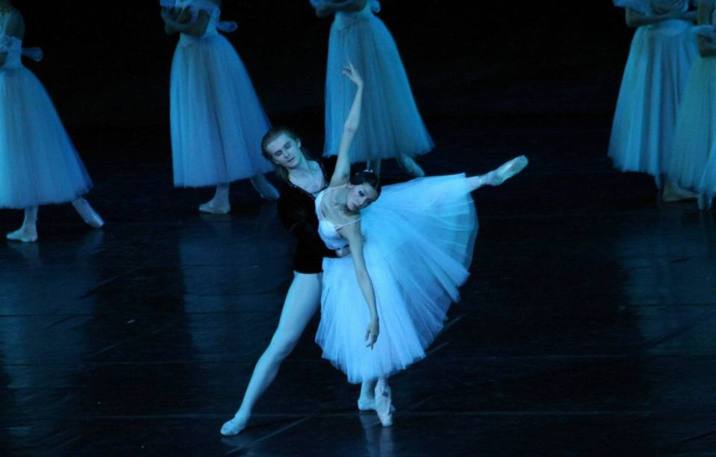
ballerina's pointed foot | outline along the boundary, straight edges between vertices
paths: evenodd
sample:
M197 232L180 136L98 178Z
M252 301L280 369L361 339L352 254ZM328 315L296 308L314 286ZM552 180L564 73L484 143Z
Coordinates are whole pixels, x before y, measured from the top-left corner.
M248 421L244 419L236 416L223 424L220 431L221 435L226 436L234 436L240 434L246 427Z
M205 213L214 214L218 214L222 215L227 214L231 211L231 207L229 203L218 203L214 200L204 203L199 206L199 211Z
M359 411L371 411L376 409L375 403L375 399L373 398L368 398L360 397L357 402L357 406Z
M27 227L23 227L15 231L11 232L6 235L6 238L11 241L17 241L26 243L37 242L38 236L36 228Z
M391 389L387 384L384 379L379 379L375 388L375 410L383 427L390 427L393 423L393 413L395 409L392 405Z
M279 196L279 192L268 180L264 175L256 175L251 178L250 181L254 188L259 194L262 199L269 200L278 200Z
M529 162L526 156L522 155L514 158L487 174L485 184L496 186L500 185L523 170L527 166Z
M711 197L704 194L700 194L697 201L698 209L702 211L710 210L712 206L712 199Z
M666 203L678 202L679 201L688 200L699 199L699 194L693 192L683 188L673 183L667 182L662 193L662 201Z
M89 225L94 228L101 228L105 223L101 216L95 211L88 201L83 198L81 198L72 202L73 205L78 213L85 223Z

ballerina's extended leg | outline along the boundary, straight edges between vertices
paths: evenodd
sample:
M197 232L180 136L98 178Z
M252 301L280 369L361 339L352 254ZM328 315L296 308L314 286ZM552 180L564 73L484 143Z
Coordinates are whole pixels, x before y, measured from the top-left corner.
M209 201L200 205L199 209L201 212L213 214L226 214L230 212L231 208L229 200L229 184L221 184L217 185L214 197Z
M403 154L396 158L398 163L408 174L414 177L425 177L425 172L418 164L414 159L414 158L404 154Z
M279 194L275 187L272 185L264 175L256 175L251 177L250 181L255 189L263 199L270 200L276 200L279 198Z
M523 154L510 160L494 170L482 175L470 177L468 179L471 190L474 190L485 185L496 186L500 185L523 170L528 164L528 160Z
M239 409L232 419L222 425L221 434L225 436L232 436L238 434L246 427L254 406L258 400L270 385L278 373L281 363L292 351L308 323L319 307L321 290L321 280L319 275L297 273L287 293L278 326L268 347L258 360Z
M38 210L38 206L34 206L25 209L24 214L24 218L22 226L17 230L7 234L6 236L8 240L24 242L33 242L37 241L38 237L36 226Z
M103 226L104 222L100 215L95 211L86 199L82 198L79 198L72 201L72 205L81 217L85 223L95 228L99 228Z

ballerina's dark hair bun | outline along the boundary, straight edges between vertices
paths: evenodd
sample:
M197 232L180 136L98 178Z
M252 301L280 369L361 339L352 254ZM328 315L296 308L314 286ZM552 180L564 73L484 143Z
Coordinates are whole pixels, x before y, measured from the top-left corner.
M379 177L375 172L369 169L359 171L352 174L349 181L353 185L357 185L366 184L371 186L379 196L381 192L381 185Z

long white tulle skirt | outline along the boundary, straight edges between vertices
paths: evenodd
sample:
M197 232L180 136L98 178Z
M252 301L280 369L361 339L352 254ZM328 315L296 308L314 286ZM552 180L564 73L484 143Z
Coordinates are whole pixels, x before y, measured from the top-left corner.
M671 155L678 108L683 96L690 68L698 53L694 37L689 31L691 26L687 21L669 20L655 25L639 27L634 35L619 94L609 145L609 155L617 168L623 171L644 172L657 177L666 172Z
M365 346L364 338L369 321L369 312L357 281L351 257L324 260L321 319L315 341L323 348L323 356L344 372L352 383L383 377L403 369L425 356L425 350L441 329L450 304L459 299L459 287L467 280L478 228L476 210L464 175L453 175L418 179L385 187L377 201L361 212L361 226L365 237L364 252L367 268L375 290L380 327L379 337L372 351Z
M246 178L272 170L272 165L262 156L260 147L261 139L269 128L269 123L257 96L245 67L231 44L222 35L214 34L198 39L182 35L174 55L171 72L170 109L173 165L175 186L186 187L212 186Z
M330 33L326 81L325 106L325 138L324 154L328 156L337 154L344 124L356 93L354 86L341 72L349 61L363 77L365 84L361 125L355 135L351 148L351 163L381 158L392 158L404 154L410 156L425 154L433 148L433 142L419 113L406 73L393 37L380 19L371 14L366 18L345 18L337 16Z
M0 70L0 207L20 209L38 205L69 202L86 193L92 186L92 182L44 87L31 71L23 67Z
M704 58L698 57L692 68L679 112L671 157L668 170L668 176L675 183L684 188L695 189L699 186L710 153L716 139L716 58Z

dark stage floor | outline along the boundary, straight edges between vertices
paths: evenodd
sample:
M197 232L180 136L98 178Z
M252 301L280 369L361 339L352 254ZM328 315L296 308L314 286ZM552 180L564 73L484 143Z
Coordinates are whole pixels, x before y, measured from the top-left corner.
M210 191L171 190L168 151L144 158L164 131L122 135L121 152L109 133L103 142L116 159L86 160L98 186L90 197L109 222L101 232L85 228L69 207L41 208L39 226L41 242L31 245L0 243L0 385L0 456L386 456L716 456L716 338L716 222L714 213L698 213L695 203L660 205L648 178L614 173L604 155L607 133L605 119L551 117L479 121L433 120L430 124L440 148L423 161L430 172L484 171L519 151L533 159L525 173L501 188L476 193L481 225L471 279L429 357L393 379L394 402L398 410L393 428L382 429L373 415L355 412L356 387L320 358L311 327L259 406L252 426L238 438L221 439L218 427L235 411L254 363L272 334L289 279L290 238L277 223L274 204L260 202L244 182L233 189L234 214L224 217L199 216L195 209ZM20 223L20 212L1 212L0 227L4 233Z

